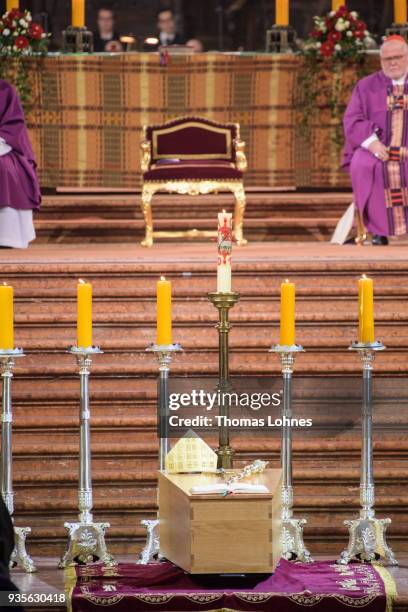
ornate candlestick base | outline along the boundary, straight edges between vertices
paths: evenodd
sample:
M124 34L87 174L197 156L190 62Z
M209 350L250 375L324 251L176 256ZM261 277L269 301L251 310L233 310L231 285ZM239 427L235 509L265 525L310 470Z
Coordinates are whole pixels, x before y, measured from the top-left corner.
M212 292L207 294L208 298L214 306L218 309L219 315L219 321L216 327L218 331L219 343L219 382L217 390L221 393L227 393L231 391L231 386L229 380L229 332L231 328L229 321L229 310L240 300L240 294L235 292ZM226 424L219 427L219 446L216 452L218 457L217 468L230 469L233 467L233 450L230 445L229 436L229 428ZM225 406L223 402L219 409L219 415L229 418L229 407Z
M110 527L110 523L97 523L93 522L93 518L90 514L90 523L83 521L75 523L66 522L64 525L68 532L68 547L58 566L61 570L69 566L77 564L86 564L100 561L107 566L114 566L117 564L113 557L108 553L105 541L105 530Z
M172 358L175 353L183 350L180 344L161 345L153 344L146 348L146 352L152 352L156 354L159 366L159 390L157 400L157 414L160 432L159 453L159 470L165 471L165 462L168 450L168 380ZM142 520L141 523L147 529L146 543L140 554L138 564L147 564L155 560L160 551L160 543L158 530L159 522L159 518Z
M158 530L159 524L159 519L154 519L152 520L142 520L141 525L145 526L147 531L146 539L146 543L140 554L140 558L136 563L144 565L155 561L160 552L160 542Z
M266 35L266 52L283 53L290 53L294 51L295 47L296 31L290 26L283 26L273 25L271 29L267 30Z
M281 361L283 382L283 398L281 414L282 422L281 463L283 473L281 494L282 502L281 535L282 555L285 559L306 562L312 562L313 560L303 541L303 526L307 523L306 519L298 519L293 517L292 457L292 429L291 425L292 413L292 377L296 354L305 350L299 345L275 345L269 351L278 353Z
M93 53L93 33L85 27L75 27L70 25L62 32L63 40L63 51L67 53Z
M380 561L384 564L391 565L399 565L391 548L386 544L386 532L387 526L391 523L391 519L387 518L383 519L361 517L354 520L347 520L343 522L349 529L349 542L348 546L341 554L337 562L339 564L345 565L354 560L370 562L376 561Z
M361 507L359 519L344 521L349 528L349 545L341 554L337 563L347 565L353 558L362 561L379 561L385 564L398 565L392 550L386 543L386 528L391 522L390 518L380 519L375 518L374 504L375 500L375 490L373 474L372 423L372 376L373 364L376 352L384 350L385 346L379 341L371 343L353 342L349 350L358 351L362 362L363 380L362 428L361 466L360 485L360 501Z
M58 567L62 569L77 563L85 564L100 560L107 566L117 565L114 559L108 552L105 542L105 530L111 525L107 523L97 523L93 522L92 508L93 504L92 493L90 433L89 377L92 360L92 355L104 352L98 347L93 346L87 348L73 347L68 351L75 356L79 367L80 385L80 454L78 498L79 512L79 521L75 523L65 522L64 526L68 532L68 543L67 550L60 562Z
M23 350L20 348L5 350L0 350L0 356L2 383L2 435L1 462L1 491L4 502L12 519L14 530L15 546L11 558L11 567L21 566L28 573L36 572L36 568L32 559L26 551L26 537L31 531L31 527L16 527L14 524L14 498L12 474L12 423L13 419L12 410L12 404L11 383L13 375L14 359L24 356Z

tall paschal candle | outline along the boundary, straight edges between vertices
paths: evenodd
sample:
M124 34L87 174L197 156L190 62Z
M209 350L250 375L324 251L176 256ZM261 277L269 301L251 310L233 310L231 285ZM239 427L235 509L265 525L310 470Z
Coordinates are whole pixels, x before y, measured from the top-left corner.
M230 293L232 285L231 270L232 237L232 213L226 213L224 209L222 212L218 214L218 251L217 274L217 292L224 293Z

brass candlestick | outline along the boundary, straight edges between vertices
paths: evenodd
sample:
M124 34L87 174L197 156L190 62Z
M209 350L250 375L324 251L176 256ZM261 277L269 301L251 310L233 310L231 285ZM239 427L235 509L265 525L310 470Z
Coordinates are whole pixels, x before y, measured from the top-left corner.
M349 350L358 351L362 363L363 383L362 424L361 470L360 479L360 501L361 507L359 519L344 521L349 528L349 545L341 554L337 562L346 565L353 559L369 562L380 560L385 564L398 565L393 552L386 542L386 529L391 522L389 518L379 519L375 518L374 504L375 500L375 488L373 474L372 409L372 377L373 365L376 352L385 350L385 346L379 341L370 343L353 342Z
M93 501L91 466L90 426L89 385L89 378L92 356L103 352L100 348L95 346L84 348L75 346L70 348L69 352L76 357L79 369L80 385L80 444L79 467L78 499L79 513L78 522L74 523L66 522L64 526L68 532L68 547L59 564L61 569L77 563L86 564L98 560L107 566L113 566L117 563L107 550L105 539L105 530L111 526L108 522L100 523L94 522L92 513Z
M24 356L23 350L20 348L5 350L0 350L0 356L2 383L2 437L1 460L1 491L4 502L12 519L14 528L15 546L11 558L11 566L21 566L26 572L31 573L37 571L32 558L27 554L25 543L26 537L31 531L31 527L18 527L14 526L14 502L13 479L12 452L12 397L11 388L15 358Z
M296 354L305 350L299 345L275 345L269 351L278 353L281 362L283 382L283 399L281 407L282 426L281 451L282 483L282 524L281 528L282 546L282 555L285 559L306 562L313 561L310 554L303 541L303 526L307 523L306 519L298 519L293 517L293 495L292 472L292 428L291 424L292 414L292 377Z
M218 310L219 314L219 321L216 327L218 329L219 341L219 377L218 390L221 395L230 391L231 387L229 379L229 332L231 328L229 321L229 310L240 300L240 294L235 292L212 292L207 294L210 301ZM233 464L233 451L230 445L229 434L229 428L224 419L222 424L219 429L219 446L217 450L218 459L217 468L231 469ZM229 407L222 402L219 408L219 415L229 418Z
M291 26L287 25L288 26L273 25L272 28L266 31L266 51L276 53L293 53L296 46L296 32Z
M82 27L75 27L71 25L62 32L63 40L63 51L67 53L93 53L93 33L84 26Z
M168 451L168 417L169 413L168 402L168 380L172 358L175 353L183 350L180 344L160 345L156 344L152 344L145 350L156 354L159 366L159 387L157 399L157 415L160 434L159 451L159 470L165 471L165 462ZM153 562L160 551L160 542L158 530L159 522L159 516L155 519L146 519L141 521L141 525L145 526L147 531L146 543L140 554L138 564L147 564Z

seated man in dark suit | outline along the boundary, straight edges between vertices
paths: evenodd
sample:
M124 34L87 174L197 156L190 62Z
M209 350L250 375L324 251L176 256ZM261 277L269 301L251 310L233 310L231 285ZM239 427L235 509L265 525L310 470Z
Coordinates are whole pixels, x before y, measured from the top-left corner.
M97 20L97 30L94 34L94 52L113 52L120 51L122 47L119 34L114 30L114 14L112 8L102 7L98 9Z
M146 39L144 46L145 50L154 51L158 50L159 46L182 45L186 43L185 37L177 32L175 18L172 10L167 9L159 11L157 21L158 32L157 37L150 37Z

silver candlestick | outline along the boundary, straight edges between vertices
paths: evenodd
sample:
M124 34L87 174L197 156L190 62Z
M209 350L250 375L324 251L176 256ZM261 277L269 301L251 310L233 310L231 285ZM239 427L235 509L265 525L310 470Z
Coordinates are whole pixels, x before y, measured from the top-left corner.
M159 366L159 387L157 399L157 416L160 434L159 449L159 468L161 471L165 470L165 462L168 451L168 380L172 358L175 353L183 350L180 344L161 345L153 344L146 348L146 352L152 352L156 354ZM140 554L138 564L147 564L153 561L155 556L159 554L160 544L158 530L159 518L142 520L141 523L147 530L146 544Z
M18 565L22 567L26 572L31 573L35 572L36 568L32 559L27 553L25 543L26 537L31 531L31 527L15 527L13 518L14 510L13 476L12 455L12 402L11 385L15 358L24 356L23 350L20 348L5 350L0 350L1 371L2 379L2 437L1 460L1 489L3 500L13 521L15 545L11 558L11 566L14 567Z
M75 523L66 522L64 525L68 532L68 547L59 564L60 569L78 563L84 564L98 560L109 566L117 565L115 559L108 553L105 541L105 530L110 527L110 523L94 523L92 510L93 504L92 493L90 433L89 384L89 378L92 355L104 352L98 347L81 348L77 347L71 347L69 352L75 356L79 367L80 385L80 443L78 499L79 509L79 521Z
M374 504L375 500L375 490L373 473L372 412L372 375L375 353L384 350L385 346L379 341L371 343L353 342L349 350L358 351L361 359L363 376L362 429L362 437L360 487L360 501L361 507L359 519L344 521L349 528L349 545L341 554L337 562L344 565L348 564L353 558L361 561L381 561L385 564L398 565L393 552L386 542L386 528L392 522L390 518L380 519L375 518Z
M275 345L269 351L278 353L281 361L283 382L283 399L281 407L282 428L281 447L282 487L281 493L282 497L282 555L285 559L306 562L314 561L305 546L303 539L303 526L307 523L306 519L297 519L293 517L293 495L292 472L292 428L291 424L292 414L292 377L296 354L305 350L299 345Z

